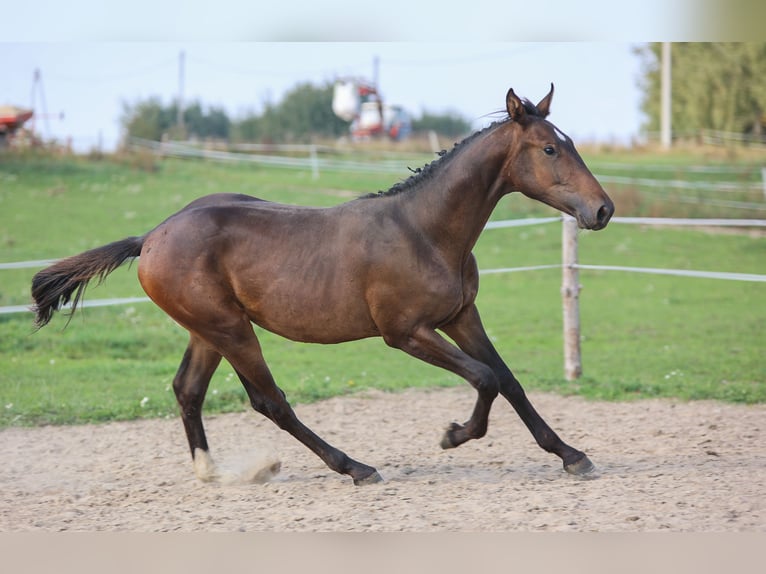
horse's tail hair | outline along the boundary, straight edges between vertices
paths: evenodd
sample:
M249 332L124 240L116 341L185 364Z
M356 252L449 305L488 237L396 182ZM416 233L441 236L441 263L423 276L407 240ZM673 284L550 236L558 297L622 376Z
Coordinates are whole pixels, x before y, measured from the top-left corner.
M128 259L139 256L144 242L144 237L130 237L125 239L86 251L80 254L63 259L40 271L35 275L32 281L31 293L34 304L31 309L36 315L35 324L38 329L46 325L51 320L53 313L71 301L70 321L90 280L97 276L99 282Z

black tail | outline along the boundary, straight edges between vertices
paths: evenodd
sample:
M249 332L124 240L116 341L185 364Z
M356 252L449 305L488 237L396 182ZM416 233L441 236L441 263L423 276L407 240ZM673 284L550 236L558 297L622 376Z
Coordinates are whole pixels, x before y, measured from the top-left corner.
M100 282L113 271L129 258L139 256L143 245L144 237L130 237L123 240L111 243L59 261L36 274L33 278L31 292L34 303L32 310L36 313L36 327L41 328L51 320L53 313L72 300L72 315L75 311L86 287L92 278L97 277Z

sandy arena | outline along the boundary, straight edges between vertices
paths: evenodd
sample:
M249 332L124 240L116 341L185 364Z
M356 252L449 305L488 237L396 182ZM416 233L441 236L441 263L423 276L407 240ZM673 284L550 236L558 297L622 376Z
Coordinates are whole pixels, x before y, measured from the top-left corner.
M540 450L508 404L500 398L495 402L487 437L445 452L438 446L444 427L453 420L461 422L470 414L476 394L468 387L398 393L373 392L296 407L297 415L315 432L356 459L377 467L385 482L356 488L348 477L335 474L300 443L255 412L207 417L206 425L213 458L222 468L234 469L275 451L282 463L281 473L267 484L206 484L195 479L180 418L71 427L13 428L2 431L0 531L138 531L311 531L433 531L766 532L766 405L744 406L717 403L656 400L625 403L590 402L579 398L530 393L533 403L552 427L569 443L586 452L599 469L592 479L580 479L565 474L557 458Z

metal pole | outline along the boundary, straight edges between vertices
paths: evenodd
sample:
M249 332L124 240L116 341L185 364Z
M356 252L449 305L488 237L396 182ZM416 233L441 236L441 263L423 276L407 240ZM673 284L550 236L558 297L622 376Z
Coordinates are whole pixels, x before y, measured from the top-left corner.
M179 55L179 77L178 98L177 121L180 131L183 131L184 126L183 111L184 74L185 52L181 51Z
M579 294L581 287L579 283L578 260L577 227L576 219L565 215L562 227L562 286L561 290L563 303L564 368L565 378L570 381L579 378L582 373L580 338L579 299Z
M671 96L671 43L667 42L662 42L661 70L661 115L660 120L661 126L661 142L662 148L668 150L672 144L672 137Z

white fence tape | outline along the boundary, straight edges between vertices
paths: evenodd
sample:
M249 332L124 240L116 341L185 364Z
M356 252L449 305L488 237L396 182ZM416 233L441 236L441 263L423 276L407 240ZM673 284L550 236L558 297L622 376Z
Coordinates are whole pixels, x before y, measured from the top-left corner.
M337 151L327 146L303 145L259 145L255 144L235 146L237 150L262 153L240 153L202 147L193 143L176 141L160 142L131 137L130 147L149 149L162 156L177 157L193 157L225 162L251 163L311 170L315 178L319 177L320 169L374 173L401 173L404 160L400 157L393 160L357 161L321 158L317 154ZM639 186L646 188L728 192L745 192L762 189L763 184L755 182L725 181L715 182L692 182L681 180L657 179L595 174L598 180L611 184ZM725 207L744 209L766 209L766 204L721 200L693 197L675 198L683 202L704 203ZM728 173L723 168L715 166L691 166L683 168L686 171L708 173L715 172ZM305 153L308 157L290 157L273 154L278 152ZM602 164L606 169L613 169L623 164ZM413 154L413 161L422 161L425 156L416 158ZM741 170L730 173L742 173Z
M595 175L600 182L623 185L628 185L666 189L669 188L690 190L732 192L755 191L759 191L763 188L760 182L754 183L746 183L725 181L717 182L712 182L700 181L694 182L683 180L657 179L628 177L624 176L602 175Z
M543 270L545 269L560 268L563 266L559 263L560 264L553 264L533 266L510 268L485 269L479 271L479 275L484 275L505 273L523 271Z
M115 298L91 300L85 300L78 304L82 307L101 307L126 304L147 302L152 301L147 297L130 297L128 298ZM27 312L32 312L31 305L24 305L0 307L0 314L9 314ZM71 303L62 307L62 310L66 310L71 309Z
M615 223L657 225L683 226L722 227L732 226L737 227L766 227L766 220L752 219L715 219L693 218L686 219L682 218L662 218L640 217L613 217L610 222Z
M54 259L46 260L26 261L16 262L0 263L0 270L7 269L37 268L41 268L52 264L56 262L55 258Z
M760 282L766 282L766 275L739 273L705 271L673 269L645 268L618 266L578 264L574 266L580 269L634 272L652 274L683 276L691 277L717 279Z
M514 220L492 221L488 222L485 226L485 229L493 229L525 226L549 223L554 222L560 222L562 218L559 215L555 217L543 218L530 218Z

